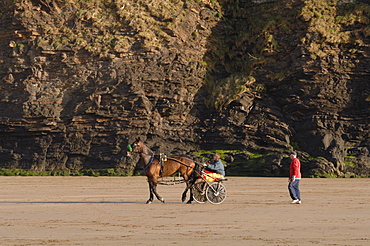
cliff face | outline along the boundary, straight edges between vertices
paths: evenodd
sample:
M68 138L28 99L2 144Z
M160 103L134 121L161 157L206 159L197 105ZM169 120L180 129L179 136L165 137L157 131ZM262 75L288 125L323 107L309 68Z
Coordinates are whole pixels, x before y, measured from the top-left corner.
M242 1L151 1L92 1L36 0L16 1L6 0L1 10L0 43L1 48L0 71L0 166L8 168L24 168L36 170L78 170L84 168L119 168L131 173L136 169L136 159L129 159L124 154L125 146L139 136L155 151L164 153L185 152L196 150L223 150L228 173L258 175L285 175L288 163L287 152L293 149L298 150L306 175L354 173L360 175L369 175L370 154L369 127L369 38L368 30L370 6L360 2L344 3L313 1L278 1L274 2Z

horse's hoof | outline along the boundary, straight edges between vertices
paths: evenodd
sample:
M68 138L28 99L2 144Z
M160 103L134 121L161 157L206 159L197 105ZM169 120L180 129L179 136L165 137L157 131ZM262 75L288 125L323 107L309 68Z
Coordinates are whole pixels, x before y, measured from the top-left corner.
M153 201L149 200L145 203L148 204L153 203L151 202Z
M165 203L165 202L164 198L162 198L159 200L163 203Z
M186 204L191 204L193 202L189 200Z

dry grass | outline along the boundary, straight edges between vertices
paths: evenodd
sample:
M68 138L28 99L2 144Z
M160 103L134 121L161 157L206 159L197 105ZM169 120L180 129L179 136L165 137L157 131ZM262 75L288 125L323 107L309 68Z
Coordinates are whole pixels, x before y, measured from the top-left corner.
M322 57L329 55L336 55L336 52L331 49L326 48L331 45L337 46L338 44L358 42L359 39L362 39L361 34L366 35L368 28L370 13L370 6L365 4L343 4L339 5L336 1L305 0L305 5L302 9L301 15L305 21L309 22L308 32L305 38L302 39L302 43L306 46L311 55L311 58ZM360 28L350 28L354 30L348 31L348 27L353 26L358 24Z
M129 52L134 48L141 48L160 47L171 39L171 34L177 23L181 22L185 14L189 10L186 6L185 1L171 0L151 0L147 1L139 0L45 0L34 1L27 0L23 1L17 1L16 5L18 10L21 15L22 21L29 20L29 26L34 28L34 23L30 22L38 19L39 23L46 22L38 26L41 30L44 41L51 44L56 50L61 49L69 49L78 50L82 48L94 54L102 57L123 52ZM188 5L192 3L210 2L207 0L195 0L193 1L186 1Z
M174 30L184 19L187 12L192 11L190 5L207 6L218 10L213 21L219 21L220 30L215 30L211 38L207 40L209 44L209 52L204 62L209 72L206 84L210 96L207 100L207 104L222 109L248 89L244 81L252 81L251 77L256 69L276 61L276 57L287 52L290 46L301 45L308 50L312 59L329 55L337 55L338 49L331 49L343 43L364 44L363 39L370 36L370 6L365 4L344 4L338 5L337 1L305 0L298 10L291 1L279 1L268 3L255 7L243 7L239 1L233 0L146 0L21 0L16 0L15 3L21 20L33 30L38 23L37 31L41 34L37 44L53 49L77 51L83 49L103 58L112 58L138 50L141 51L166 45L174 37ZM274 71L266 75L267 79L282 81L289 71ZM1 18L5 18L14 4L14 0L4 0L4 5L0 7ZM223 18L222 11L229 15ZM281 43L288 38L290 43ZM352 48L348 51L352 53L357 51ZM240 74L235 77L229 74ZM243 78L238 76L243 73ZM306 32L301 36L300 32Z
M249 86L255 82L255 78L244 74L234 74L222 80L215 81L211 80L208 81L207 85L210 96L206 100L207 104L212 106L219 110L223 109L227 106L233 101L239 98L245 92L249 90Z

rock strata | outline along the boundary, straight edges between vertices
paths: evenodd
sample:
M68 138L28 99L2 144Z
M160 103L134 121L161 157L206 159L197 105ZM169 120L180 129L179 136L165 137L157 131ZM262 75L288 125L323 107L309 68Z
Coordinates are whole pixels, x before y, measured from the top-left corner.
M74 170L102 168L115 168L131 173L138 172L137 160L125 157L125 147L138 136L156 152L194 154L194 150L222 150L228 173L236 175L286 176L289 163L287 153L293 149L297 150L303 164L304 175L369 175L370 101L369 39L362 29L366 24L357 21L350 25L342 24L342 30L363 36L355 42L328 41L318 44L324 35L312 27L313 19L304 13L305 1L247 1L243 2L181 1L172 7L170 15L155 10L141 27L150 23L161 23L161 29L140 30L138 23L124 17L134 5L117 6L122 1L98 6L114 11L115 15L95 18L92 9L78 19L78 8L62 0L48 1L28 0L17 3L5 0L0 27L0 167L39 170ZM230 100L224 95L229 93L229 86L210 87L222 82L236 80L243 75L254 77ZM265 23L264 30L253 34L246 32L268 15L256 17L251 14L267 9L281 13L273 23ZM225 97L221 108L213 107L211 98L214 91ZM337 8L339 16L347 3L331 6ZM104 17L110 20L115 26L103 24ZM284 22L284 18L298 21L291 24ZM370 9L366 3L361 3L361 7ZM142 4L150 11L153 6ZM320 46L320 50L314 52L315 45ZM263 41L255 39L264 35ZM153 33L158 36L144 37Z

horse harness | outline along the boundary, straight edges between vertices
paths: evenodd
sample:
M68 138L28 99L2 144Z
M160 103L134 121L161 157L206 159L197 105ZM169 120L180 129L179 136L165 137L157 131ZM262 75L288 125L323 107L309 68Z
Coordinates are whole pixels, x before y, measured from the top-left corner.
M158 160L160 161L156 162L153 160L157 159L154 157L157 156L153 153L152 152L151 158L148 163L144 168L145 171L146 169L150 167L149 166L153 164L158 165L160 165L160 177L162 177L164 162L167 161L167 157L166 155L161 153L160 155L159 153L159 157Z
M159 155L158 162L153 161L157 158L154 157L157 156L153 153L152 152L151 158L148 163L144 168L144 170L148 169L150 165L154 164L156 165L160 165L160 177L162 177L163 169L164 165L163 165L168 159L171 160L175 161L187 167L194 169L194 168L174 158L168 157L165 154L161 153Z

